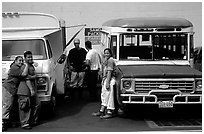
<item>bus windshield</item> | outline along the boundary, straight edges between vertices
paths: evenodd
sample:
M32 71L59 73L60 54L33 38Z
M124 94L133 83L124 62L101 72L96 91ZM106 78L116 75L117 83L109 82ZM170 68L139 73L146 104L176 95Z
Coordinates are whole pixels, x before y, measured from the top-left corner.
M175 33L155 33L157 34L149 33L136 34L130 33L124 33L120 35L119 58L121 60L183 60L187 59L187 34Z
M37 40L3 40L2 43L2 60L5 61L10 61L14 60L16 56L23 56L23 53L28 50L32 52L33 56L33 59L36 60L43 59L47 59L47 55L46 54L44 41L39 39Z

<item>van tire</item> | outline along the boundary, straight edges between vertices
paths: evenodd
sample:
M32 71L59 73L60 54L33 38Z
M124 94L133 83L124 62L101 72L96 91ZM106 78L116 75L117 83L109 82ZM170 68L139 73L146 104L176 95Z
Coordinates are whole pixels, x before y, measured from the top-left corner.
M54 116L55 114L56 100L56 95L55 91L56 87L57 86L53 85L52 94L51 93L51 98L48 108L49 112L49 116Z

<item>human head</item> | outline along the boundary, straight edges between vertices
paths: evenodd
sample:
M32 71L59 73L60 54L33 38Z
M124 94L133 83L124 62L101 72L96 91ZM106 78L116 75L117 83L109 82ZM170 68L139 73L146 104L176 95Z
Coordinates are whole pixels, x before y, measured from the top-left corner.
M104 54L106 58L108 58L112 57L112 52L110 48L106 48L105 50L104 48Z
M86 41L85 44L86 49L88 50L92 49L92 43L90 41Z
M17 56L16 58L15 56L14 63L18 66L22 66L23 64L23 57L21 56ZM12 64L11 65L12 67Z
M32 64L33 64L33 59L32 52L30 51L25 51L24 54L25 62Z
M74 39L74 44L75 48L79 48L80 42L81 41L77 38Z

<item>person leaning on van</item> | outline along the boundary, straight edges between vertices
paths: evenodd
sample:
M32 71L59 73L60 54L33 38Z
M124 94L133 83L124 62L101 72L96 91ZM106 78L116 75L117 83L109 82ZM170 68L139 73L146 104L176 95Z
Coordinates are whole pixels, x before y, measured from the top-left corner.
M30 51L26 51L24 54L25 61L28 65L28 74L26 78L21 80L19 85L17 93L18 95L19 110L19 114L21 126L21 128L26 129L31 129L31 126L37 125L38 123L38 119L41 105L37 95L36 78L35 69L33 65L33 61L32 52ZM26 81L29 80L30 82L32 87L28 86ZM31 91L31 90L34 92L33 94ZM30 89L31 88L33 89Z
M21 77L25 77L27 75L28 71L28 64L25 64L24 66L26 67L23 67L23 61L23 57L19 56L17 56L14 61L10 66L9 72L8 74L8 78L3 82L2 87L2 131L6 131L8 127L10 116L10 114L14 99L14 95L16 94L17 90L17 88L19 84Z
M116 64L113 58L112 57L112 53L111 49L107 48L104 50L105 60L103 63L103 77L102 82L101 99L101 107L99 111L97 112L92 113L93 116L100 116L101 119L106 119L111 118L115 116L114 109L115 111L114 94L114 86L116 82L115 77L116 79Z

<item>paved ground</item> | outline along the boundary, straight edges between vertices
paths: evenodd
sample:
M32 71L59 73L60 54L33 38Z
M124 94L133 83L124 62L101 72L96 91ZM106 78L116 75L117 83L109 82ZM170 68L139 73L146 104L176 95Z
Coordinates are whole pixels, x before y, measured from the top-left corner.
M202 131L202 111L200 107L193 107L195 106L188 107L182 106L184 107L173 109L160 109L156 106L145 107L141 106L129 106L127 109L127 116L122 118L121 117L117 117L105 120L95 117L91 116L91 112L97 111L100 106L99 102L89 102L85 100L78 101L62 101L56 108L56 112L55 116L51 117L47 114L46 108L42 109L41 120L41 124L37 126L30 130L23 130L19 127L10 128L8 131L13 132L129 132L164 131Z

